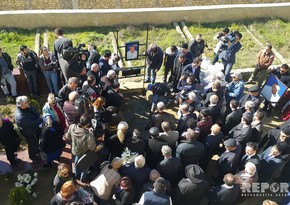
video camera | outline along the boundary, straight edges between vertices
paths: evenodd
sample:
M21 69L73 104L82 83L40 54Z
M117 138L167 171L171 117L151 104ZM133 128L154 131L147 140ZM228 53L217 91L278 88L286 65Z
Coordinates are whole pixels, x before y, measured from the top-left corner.
M76 47L72 47L72 43L71 45L67 45L63 46L62 51L62 56L64 60L70 61L74 60L79 61L81 60L81 55L85 53L86 57L88 53L88 51L84 50L83 47L85 47L85 44L80 44Z

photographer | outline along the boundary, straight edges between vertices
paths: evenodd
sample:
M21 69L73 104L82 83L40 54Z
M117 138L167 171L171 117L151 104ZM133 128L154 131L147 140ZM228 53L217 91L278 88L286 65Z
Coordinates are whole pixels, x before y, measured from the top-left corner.
M217 61L218 63L219 55L222 51L222 50L227 49L227 37L229 34L229 30L230 32L229 28L225 27L227 28L224 28L222 32L221 32L216 36L212 39L217 40L218 40L218 44L217 42L215 49L214 50L214 58L212 62L212 65L214 65Z
M53 44L54 48L54 54L59 63L60 66L63 79L65 82L66 83L70 77L76 76L74 72L70 69L69 68L69 62L63 59L62 53L61 52L63 43L68 41L68 39L64 37L63 36L63 29L61 28L56 28L54 32L56 36L57 40L53 42L55 43Z
M236 54L242 47L240 40L242 38L242 34L239 32L237 31L233 33L235 35L233 39L229 39L228 44L228 49L223 52L220 53L219 57L224 65L224 71L226 78L227 81L230 82L230 73L233 66L235 62Z

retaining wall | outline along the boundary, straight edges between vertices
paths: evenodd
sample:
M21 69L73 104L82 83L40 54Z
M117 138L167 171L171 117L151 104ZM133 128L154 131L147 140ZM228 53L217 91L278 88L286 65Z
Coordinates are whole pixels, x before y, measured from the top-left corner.
M54 27L58 26L65 27L107 26L130 24L133 25L148 24L167 24L176 21L187 20L185 21L201 23L230 21L247 20L253 19L275 17L290 20L290 3L279 3L275 4L249 4L229 5L207 6L184 7L166 8L125 9L110 9L88 10L79 9L75 10L51 10L7 11L0 11L0 27L34 28L41 27Z
M65 9L109 9L132 8L140 8L171 7L194 6L214 5L233 4L251 4L274 3L283 3L288 1L286 0L209 0L148 0L0 0L0 10L36 10Z

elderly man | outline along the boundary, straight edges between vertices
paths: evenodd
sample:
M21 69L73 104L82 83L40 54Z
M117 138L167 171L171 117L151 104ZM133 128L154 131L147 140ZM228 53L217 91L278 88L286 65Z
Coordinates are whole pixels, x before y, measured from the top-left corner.
M21 133L24 137L26 140L28 144L28 149L29 157L33 162L37 162L39 158L38 157L39 149L38 151L39 142L39 138L41 133L41 129L40 127L42 123L42 119L40 115L37 111L33 106L29 105L28 98L25 96L20 96L16 98L16 104L15 121Z
M131 178L135 185L137 190L139 190L146 181L149 180L150 171L152 171L146 166L146 162L145 159L143 155L138 155L134 160L134 162L130 163L128 163L121 168L120 170L120 174L124 176L127 176Z
M63 110L66 116L68 124L70 125L78 122L79 118L79 114L80 114L78 109L75 105L75 102L79 95L76 91L72 91L69 95L68 100L64 102Z
M172 157L172 150L169 146L165 145L163 145L161 150L162 154L164 157L164 159L160 162L158 164L156 168L165 179L169 180L172 186L175 187L179 181L181 176L181 162L180 158Z
M234 99L239 101L242 97L244 94L244 81L242 80L242 76L241 72L237 71L235 73L231 74L232 80L226 87L225 92L225 98L227 103Z
M70 77L72 78L69 78L67 84L60 89L58 93L58 104L62 107L65 101L69 100L68 99L69 94L73 91L75 91L78 85L78 78L74 77Z
M237 204L238 200L240 196L240 189L239 185L235 184L235 180L234 176L230 173L229 173L225 175L223 179L224 184L217 186L210 192L209 197L209 201L208 205L230 205Z
M251 187L252 183L258 182L258 173L257 173L255 164L254 164L251 162L247 162L245 165L245 169L239 172L235 175L235 183L240 185L240 188L243 189L249 189L247 188Z
M187 123L190 118L192 118L196 120L197 118L196 114L195 113L191 113L189 110L190 107L189 106L187 103L185 103L180 106L180 108L181 116L178 122L178 124L176 130L177 131L178 131L180 135L187 130Z
M170 126L173 130L175 127L175 117L171 114L165 111L165 104L162 102L158 102L157 105L157 110L151 115L150 119L150 123L151 127L153 126L158 127L159 131L162 131L162 127L161 126L162 122L166 121L170 123Z
M109 70L107 73L107 74L102 77L101 78L100 83L102 86L104 91L106 91L106 89L109 89L110 85L111 87L113 83L115 78L116 78L116 72L113 70Z
M274 54L272 51L272 46L271 44L267 44L264 50L261 51L258 55L257 59L257 63L254 71L247 82L245 83L248 84L249 84L256 80L258 81L258 87L261 87L263 81L266 80L266 73L268 69L272 64L274 60Z
M100 83L101 75L99 68L99 65L97 63L93 63L90 68L91 69L87 71L86 75L88 76L92 75L95 76L96 80L96 84L98 85Z
M260 96L259 91L260 90L258 86L255 85L255 86L250 87L248 90L249 93L245 95L241 98L239 102L240 103L240 107L244 113L245 109L243 108L245 107L245 103L248 101L252 101L254 104L254 109L255 111L258 110L259 107L262 101L262 97Z
M148 47L147 53L147 57L146 59L147 63L146 72L146 79L145 83L150 82L150 75L151 77L151 83L153 84L155 83L156 75L157 71L161 68L163 61L163 52L161 48L155 44L153 43L151 43ZM152 76L151 74L152 71Z

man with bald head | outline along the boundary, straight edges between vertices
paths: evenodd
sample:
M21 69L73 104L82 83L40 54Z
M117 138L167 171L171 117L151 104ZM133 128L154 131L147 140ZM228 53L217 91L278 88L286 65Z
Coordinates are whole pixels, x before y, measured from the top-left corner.
M97 63L93 63L91 66L90 70L88 70L86 74L87 76L94 75L96 79L96 84L99 84L100 83L101 75L99 69L99 65Z
M68 100L64 102L63 110L66 115L69 126L70 125L78 122L80 112L79 114L78 110L75 105L75 101L79 96L79 94L75 91L73 91L69 94L68 99Z
M215 154L218 154L220 148L219 145L222 141L224 139L224 135L221 131L221 127L217 124L213 124L211 128L211 133L205 137L204 143L206 152L205 151L204 159L203 159L201 164L202 168L206 169L209 161L210 161Z

